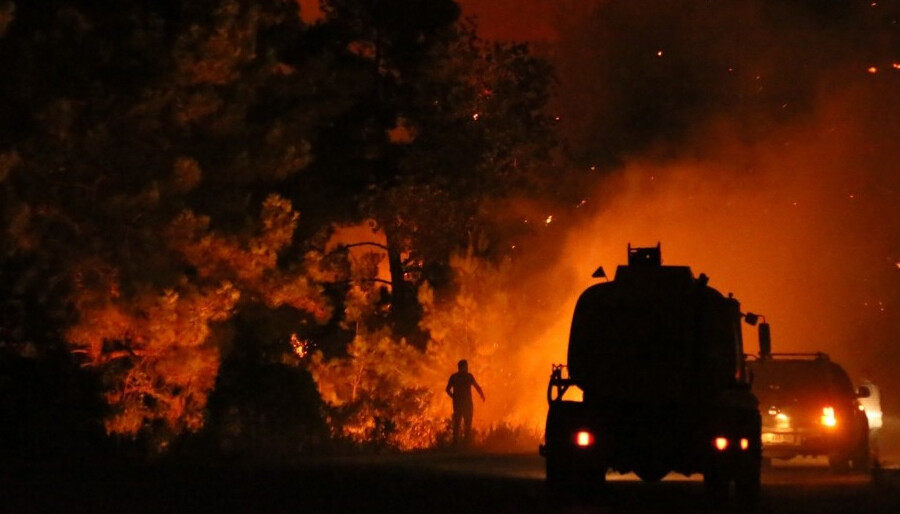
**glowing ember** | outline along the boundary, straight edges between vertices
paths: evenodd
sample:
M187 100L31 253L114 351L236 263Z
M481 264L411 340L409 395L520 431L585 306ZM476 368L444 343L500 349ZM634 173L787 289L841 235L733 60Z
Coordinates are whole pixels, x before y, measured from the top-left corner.
M310 341L306 340L302 340L298 337L296 333L292 333L290 343L294 353L300 358L302 359L308 355L310 346Z
M480 116L480 113L475 113L472 115L472 119L475 121L479 120Z
M878 72L878 68L874 66L872 66L867 69L868 73L872 74L876 74Z
M549 225L553 220L553 216L551 215L550 215L546 218L545 223L545 224Z

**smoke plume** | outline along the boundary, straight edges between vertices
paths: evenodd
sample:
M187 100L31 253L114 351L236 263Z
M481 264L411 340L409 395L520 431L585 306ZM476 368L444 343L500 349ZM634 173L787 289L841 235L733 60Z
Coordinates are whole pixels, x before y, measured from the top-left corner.
M661 241L664 263L686 265L711 277L710 286L736 295L745 311L761 312L772 325L775 352L827 352L857 380L865 374L881 386L887 412L900 410L898 374L900 319L900 149L896 143L900 120L900 5L896 2L810 1L774 2L703 1L667 2L661 0L554 2L515 2L519 12L546 12L542 19L518 18L499 1L491 8L462 1L465 12L480 14L485 35L545 42L560 75L558 109L582 194L577 208L553 221L560 238L543 238L555 247L529 250L541 258L518 262L519 294L540 294L548 310L539 314L546 330L533 332L510 359L518 365L523 390L542 396L550 363L564 359L570 309L597 265L604 265L609 276L625 259L626 244L649 246ZM756 353L755 329L745 329L745 351ZM500 23L488 17L498 8L510 16ZM533 407L533 417L540 421L540 407ZM507 28L522 27L518 37Z

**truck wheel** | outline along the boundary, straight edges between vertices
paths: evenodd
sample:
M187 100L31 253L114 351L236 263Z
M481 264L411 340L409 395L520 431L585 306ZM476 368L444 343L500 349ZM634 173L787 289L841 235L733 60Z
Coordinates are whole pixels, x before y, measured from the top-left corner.
M660 468L652 468L643 468L635 470L635 474L644 482L659 482L668 474L668 470L664 470Z
M571 480L571 470L562 459L551 457L547 457L546 462L546 482L552 489L557 490Z
M757 504L760 498L761 488L760 471L758 468L754 469L751 466L750 469L743 470L739 475L735 477L735 493L738 502L745 506L752 506Z
M600 491L604 487L606 479L606 467L580 466L569 460L558 458L548 458L546 462L546 481L551 493L563 499L568 498L581 498L588 497Z
M828 456L828 462L829 468L833 473L840 474L845 474L849 472L851 467L850 464L850 458L844 453L835 453Z
M727 503L729 493L730 479L723 471L708 471L703 475L704 489L705 493L714 507L720 507Z

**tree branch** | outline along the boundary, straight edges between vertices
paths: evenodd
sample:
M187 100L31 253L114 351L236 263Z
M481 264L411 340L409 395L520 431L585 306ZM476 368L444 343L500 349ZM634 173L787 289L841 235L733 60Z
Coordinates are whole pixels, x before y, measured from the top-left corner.
M338 245L335 249L327 254L330 255L340 252L349 250L350 248L362 246L373 246L387 252L390 249L385 245L380 243L374 242L357 242L359 243L354 243Z

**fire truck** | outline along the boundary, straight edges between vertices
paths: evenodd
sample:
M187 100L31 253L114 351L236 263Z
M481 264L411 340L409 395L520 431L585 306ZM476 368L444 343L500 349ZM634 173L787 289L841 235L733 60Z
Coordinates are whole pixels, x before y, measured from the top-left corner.
M732 482L737 498L753 502L760 490L761 420L746 368L740 321L756 324L757 315L741 313L739 301L708 286L706 274L695 277L689 267L663 265L660 245L647 248L628 248L628 264L618 266L614 279L593 284L582 293L575 306L568 347L567 365L553 365L547 392L549 406L541 455L545 458L547 483L558 491L587 491L603 487L607 472L634 473L645 482L657 482L670 473L702 474L707 492L717 501L729 498ZM563 398L573 386L583 391L580 401ZM768 324L760 327L760 346L767 345ZM602 267L594 273L594 278L607 279Z

